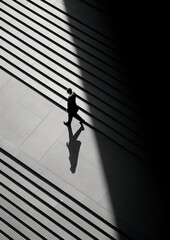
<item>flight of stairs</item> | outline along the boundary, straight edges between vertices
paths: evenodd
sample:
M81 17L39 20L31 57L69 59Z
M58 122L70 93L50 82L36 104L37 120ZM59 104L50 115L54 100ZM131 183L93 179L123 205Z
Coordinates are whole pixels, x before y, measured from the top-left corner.
M91 239L98 239L102 240L113 239L132 239L112 225L111 221L101 216L100 210L94 209L90 209L87 205L82 203L65 191L62 190L62 184L60 178L53 178L46 172L44 167L32 160L24 159L25 158L19 159L13 156L1 148L0 151L0 199L1 207L0 211L1 229L1 239L29 239L33 240L38 239L49 239L47 240L58 239L68 240L77 239L82 239L86 240Z
M118 44L116 39L111 39L105 32L101 25L91 20L89 15L89 21L78 6L93 12L98 17L106 18L106 13L101 11L102 7L96 7L105 4L101 1L99 5L95 1L83 1L77 0L55 1L37 0L39 1L25 0L21 1L15 0L10 1L1 1L0 32L1 69L11 75L17 80L27 85L64 110L66 109L67 98L66 91L67 87L72 87L77 94L77 102L80 107L82 117L86 120L88 126L96 130L104 135L133 155L142 161L149 162L148 148L146 141L145 127L138 107L131 93L126 74L126 67L120 53Z

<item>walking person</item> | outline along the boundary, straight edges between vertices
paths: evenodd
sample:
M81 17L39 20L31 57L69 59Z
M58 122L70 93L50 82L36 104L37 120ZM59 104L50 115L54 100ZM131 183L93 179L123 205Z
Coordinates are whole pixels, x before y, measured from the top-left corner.
M74 117L79 120L81 125L86 122L80 117L81 116L77 113L79 109L79 108L77 104L76 103L76 93L71 90L73 89L69 88L67 90L68 96L69 94L68 99L67 107L68 117L68 121L63 123L67 126L70 126L73 118Z

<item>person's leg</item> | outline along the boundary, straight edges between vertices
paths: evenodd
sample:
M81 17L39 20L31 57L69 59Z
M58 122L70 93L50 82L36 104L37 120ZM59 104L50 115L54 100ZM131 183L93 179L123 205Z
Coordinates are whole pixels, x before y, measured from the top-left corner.
M69 125L71 124L73 116L72 114L68 113L68 121L63 123L68 126Z
M70 125L72 121L73 117L73 115L69 113L68 116L68 124Z
M83 120L81 116L77 113L74 115L75 118L79 120L81 124L86 122L84 121L86 120Z

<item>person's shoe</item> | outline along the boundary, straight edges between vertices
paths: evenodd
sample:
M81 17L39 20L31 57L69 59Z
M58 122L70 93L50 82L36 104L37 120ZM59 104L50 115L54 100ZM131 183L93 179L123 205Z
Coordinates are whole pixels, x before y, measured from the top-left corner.
M82 123L80 129L83 131L85 129L83 124Z
M63 123L65 124L63 125L70 126L70 123L64 121Z

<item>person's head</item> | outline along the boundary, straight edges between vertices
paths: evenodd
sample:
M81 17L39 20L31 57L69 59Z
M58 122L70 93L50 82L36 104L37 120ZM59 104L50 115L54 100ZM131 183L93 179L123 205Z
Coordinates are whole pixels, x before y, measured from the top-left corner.
M72 94L72 90L73 89L69 88L68 87L67 92L70 96Z

